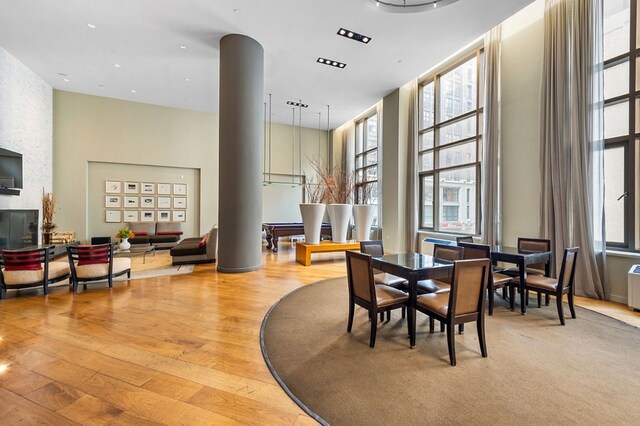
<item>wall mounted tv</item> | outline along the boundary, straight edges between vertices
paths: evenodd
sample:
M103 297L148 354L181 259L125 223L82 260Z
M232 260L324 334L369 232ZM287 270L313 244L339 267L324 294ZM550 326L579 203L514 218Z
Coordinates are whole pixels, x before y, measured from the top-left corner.
M23 188L22 156L23 155L3 148L0 148L0 188Z

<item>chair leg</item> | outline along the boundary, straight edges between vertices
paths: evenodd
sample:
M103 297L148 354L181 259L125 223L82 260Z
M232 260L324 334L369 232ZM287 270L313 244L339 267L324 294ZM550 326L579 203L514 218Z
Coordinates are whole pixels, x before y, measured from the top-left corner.
M561 294L557 296L556 297L558 314L560 319L561 325L565 326L565 321L563 312L562 299L562 294Z
M383 311L381 312L380 313L380 322L384 322L384 311Z
M131 277L131 272L129 269L127 273L127 278L130 279ZM155 251L154 254L155 256Z
M573 319L577 318L576 317L574 306L574 297L572 289L570 289L568 293L568 302L571 314Z
M404 305L401 309L402 317L403 321L406 317L406 308Z
M487 356L487 351L485 333L484 319L483 315L479 315L479 317L477 323L477 330L481 353L484 358L488 357Z
M526 290L525 293L525 298L526 306L530 305L529 304L529 290Z
M376 313L372 313L371 329L370 336L370 348L372 348L375 346L377 327L377 315L374 314Z
M502 299L505 299L507 296L507 286L504 286L502 289Z
M456 364L455 347L455 333L454 326L451 324L447 324L447 334L448 348L450 360L450 364L453 366L457 365Z
M515 285L511 285L509 286L510 302L510 310L513 311L515 310L515 293L516 293L515 289Z
M545 294L545 305L548 306L549 306L550 302L550 296L549 294Z
M391 318L391 309L388 309L386 313L387 313L387 322L389 322Z
M440 322L440 332L444 332L445 330L445 324L444 322Z
M348 332L350 333L352 329L353 320L354 316L354 311L355 305L354 303L350 303L348 320L347 331Z
M73 293L77 293L78 281L76 278L74 281L73 279Z
M0 293L0 299L5 299L6 297L6 292L7 290L5 286L2 286Z
M488 294L489 306L488 311L489 309L489 314L490 316L493 315L494 301L494 295L495 291L494 288L491 288L493 286L489 286L491 287L488 289ZM503 295L504 293L504 286L503 288Z
M541 306L541 299L542 294L539 292L537 292L537 304L539 309Z
M109 288L112 288L113 280L112 276L110 275L108 278L108 284Z
M429 333L431 334L435 333L434 332L435 321L434 318L430 316L429 319Z
M46 280L43 285L43 287L44 295L48 295L48 283Z
M462 323L458 325L458 331L461 336L464 332L464 323Z

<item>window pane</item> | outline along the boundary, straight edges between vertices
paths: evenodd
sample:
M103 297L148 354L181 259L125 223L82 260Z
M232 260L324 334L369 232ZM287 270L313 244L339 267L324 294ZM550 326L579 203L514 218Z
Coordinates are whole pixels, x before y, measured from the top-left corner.
M427 128L433 126L434 122L434 83L433 81L422 87L422 114L420 128L422 129Z
M464 233L475 233L476 219L475 220L476 204L476 167L468 167L440 173L439 176L440 205L439 230L444 231L452 231ZM469 201L465 198L460 197L461 190L465 194L469 193Z
M428 171L433 170L434 164L434 158L433 160L434 155L432 151L424 154L423 153L420 157L420 163L419 165L420 171Z
M356 173L356 182L361 182L363 181L363 177L364 175L363 170L357 170Z
M438 137L439 145L441 145L474 136L476 135L476 116L472 116L440 128Z
M422 209L421 228L431 228L434 226L433 215L433 175L423 177L421 181L422 191Z
M472 163L476 161L476 141L454 146L449 148L444 148L439 151L439 167L441 168Z
M363 135L364 137L363 131L364 127L362 122L360 122L356 124L356 153L359 153L363 151Z
M629 51L630 29L630 0L608 0L604 2L604 60L620 55Z
M357 155L356 158L355 165L356 169L362 168L362 165L363 155Z
M624 157L625 151L624 146L605 149L604 157L605 201L606 238L609 243L624 243L625 217L625 198L617 200L625 191L624 183L625 167Z
M365 171L365 180L368 181L376 181L377 179L377 166L371 166L373 167L366 168Z
M629 62L625 62L604 70L604 98L607 99L628 93L629 91Z
M628 102L626 101L613 105L605 106L604 113L604 126L605 138L609 138L624 135L628 135L629 131L629 117Z
M429 131L420 135L419 146L419 150L421 151L426 149L433 148L434 144L433 131Z
M378 154L377 149L366 154L365 163L364 165L367 166L374 165L378 163L377 154Z
M439 81L440 92L438 105L439 109L439 121L445 121L476 109L477 107L476 93L477 89L477 76L476 57L474 57L452 70L442 75Z
M377 137L377 115L373 115L373 116L367 119L367 131L366 150L368 150L377 147L378 138Z

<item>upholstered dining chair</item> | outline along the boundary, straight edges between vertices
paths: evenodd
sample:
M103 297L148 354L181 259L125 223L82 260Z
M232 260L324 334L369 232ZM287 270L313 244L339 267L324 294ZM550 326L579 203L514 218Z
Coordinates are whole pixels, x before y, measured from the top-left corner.
M83 287L86 291L88 282L107 280L110 289L113 284L113 278L125 274L130 278L131 266L131 259L126 257L118 258L114 257L114 249L112 244L106 243L107 244L85 245L68 245L67 250L68 258L71 271L71 281L73 293L77 292L78 283L83 281Z
M565 321L562 302L563 295L567 293L568 303L572 318L576 318L574 306L574 284L577 259L579 248L574 247L564 249L562 265L558 279L539 275L533 275L527 276L524 288L528 291L533 291L538 293L538 307L540 307L540 294L545 294L546 296L553 295L556 297L557 309L561 325L565 326Z
M53 246L43 248L33 249L2 250L2 256L0 260L1 271L0 276L0 298L5 299L7 290L11 288L19 289L24 288L42 286L45 295L48 295L48 288L49 284L61 281L69 278L70 269L67 262L63 262L53 261L54 250Z
M450 262L463 259L464 248L459 246L454 246L438 244L434 244L433 258L439 261ZM449 292L451 276L447 278L443 279L431 279L421 280L417 282L417 294L434 293L438 293ZM401 289L408 291L408 285L406 284L399 287Z
M490 316L493 315L494 301L494 297L495 291L501 288L509 288L509 297L514 298L514 285L510 276L499 273L493 271L493 264L491 267L487 288L489 304L488 309ZM469 243L462 242L457 244L464 248L464 259L491 259L491 249L489 245Z
M460 326L468 322L477 321L477 330L481 353L483 357L487 357L487 351L485 333L484 306L485 300L484 294L489 280L490 266L490 259L455 260L452 276L451 287L449 293L431 293L418 296L416 302L416 310L438 320L446 325L449 356L451 365L456 366L455 341L454 328L456 324ZM433 332L433 323L430 322L430 332ZM417 320L412 325L414 334Z
M519 237L517 245L519 251L536 252L542 252L551 251L551 241L548 239L544 239L523 237ZM527 275L545 275L545 262L540 262L542 263L532 264L527 266L526 271ZM511 276L515 284L519 283L519 267L510 267L499 271L503 274ZM545 305L549 304L548 294L545 298ZM540 293L538 293L538 304L540 304ZM529 298L527 293L526 301L528 305Z
M473 237L471 236L460 236L456 237L456 242L457 244L462 243L473 243Z
M389 310L408 306L408 295L402 291L386 285L379 284L375 284L371 258L371 256L353 251L346 251L349 297L349 313L347 331L351 332L354 317L355 305L358 305L368 310L371 324L370 339L370 348L375 346L377 326L377 317L379 313Z

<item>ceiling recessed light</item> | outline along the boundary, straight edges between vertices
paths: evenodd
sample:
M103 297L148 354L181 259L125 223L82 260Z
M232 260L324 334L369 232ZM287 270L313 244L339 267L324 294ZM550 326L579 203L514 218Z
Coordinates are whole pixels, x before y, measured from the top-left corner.
M339 68L345 68L346 64L337 61L319 57L316 62L323 64L336 67Z
M91 23L87 23L87 27L92 28L90 29L95 29L96 27L97 26Z
M131 93L137 93L137 91L133 89L131 89Z
M64 78L63 81L68 82L71 80L68 78Z
M184 79L185 82L189 82L191 79L187 77L185 78Z
M67 74L63 73L58 73L58 75L66 77L67 76L69 76Z
M361 34L357 33L357 32L342 28L340 28L337 33L337 34L346 38L358 41L367 44L371 41L371 37Z
M187 46L183 44L180 44L179 47L184 50L187 49Z
M114 67L119 68L121 68L121 65L116 63L115 65L114 63Z

